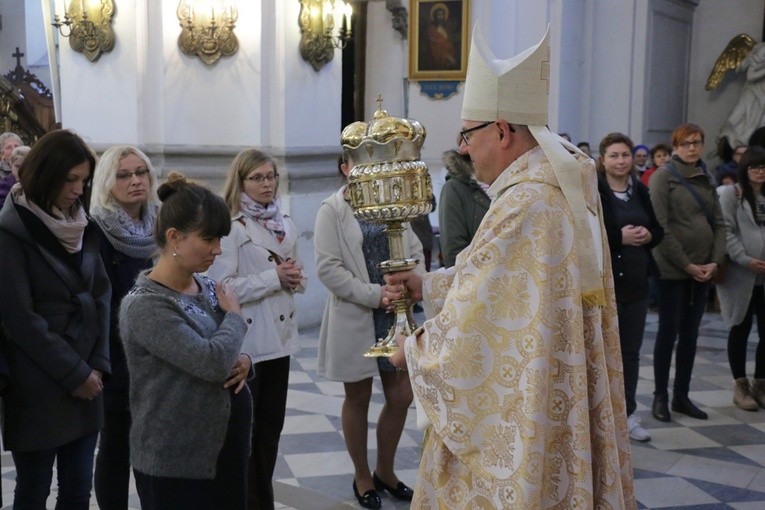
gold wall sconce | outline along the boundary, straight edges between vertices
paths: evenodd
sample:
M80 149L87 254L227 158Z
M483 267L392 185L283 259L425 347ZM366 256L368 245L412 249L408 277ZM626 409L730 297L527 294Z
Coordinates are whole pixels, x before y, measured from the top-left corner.
M183 53L198 56L206 65L212 65L218 61L221 56L230 56L236 53L239 47L238 39L234 33L235 23L238 18L238 11L232 1L212 0L180 0L177 10L177 14L182 30L178 40L179 47Z
M299 25L301 30L300 53L303 59L311 64L313 68L317 72L334 57L334 48L344 48L351 37L351 25L352 7L350 3L343 0L300 0L301 6L299 17ZM339 25L339 30L335 30L335 25Z
M57 28L62 36L68 38L72 50L84 54L86 58L92 62L98 59L101 53L108 52L114 48L115 40L115 35L111 25L114 12L114 2L110 0L71 0L64 11L63 21L56 13L52 25Z

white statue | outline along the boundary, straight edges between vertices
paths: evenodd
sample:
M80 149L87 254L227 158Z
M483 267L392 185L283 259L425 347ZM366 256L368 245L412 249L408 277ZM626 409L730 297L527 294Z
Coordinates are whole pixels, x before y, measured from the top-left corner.
M717 87L725 74L734 69L740 72L746 72L746 81L738 101L727 119L721 127L720 136L726 138L731 148L740 145L747 145L751 134L759 127L765 125L765 42L756 43L754 39L746 34L739 34L731 40L718 58L706 84L706 90L712 90Z

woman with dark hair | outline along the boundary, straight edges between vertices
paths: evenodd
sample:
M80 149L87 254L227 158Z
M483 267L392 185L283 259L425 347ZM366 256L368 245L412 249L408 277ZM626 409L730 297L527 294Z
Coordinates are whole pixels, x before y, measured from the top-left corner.
M99 430L103 424L102 376L109 373L109 315L110 285L98 252L97 228L86 215L95 160L92 153L80 137L70 131L58 130L45 135L33 147L24 161L19 183L13 186L0 214L0 268L4 280L0 288L0 320L5 331L0 348L9 362L12 384L4 396L3 443L11 451L16 469L14 508L44 509L49 495L54 461L58 472L57 509L88 509L92 484L93 455Z
M249 357L239 352L247 328L236 295L226 287L198 274L207 270L220 253L220 239L230 232L230 215L223 200L204 187L187 182L180 174L172 173L157 192L162 203L154 227L155 240L161 252L155 268L139 274L136 284L121 303L119 324L130 374L130 410L132 417L130 452L138 492L143 510L208 510L214 508L245 510L252 404L245 380L252 366Z
M689 398L690 383L695 357L699 325L705 309L710 282L723 260L725 249L725 226L713 182L701 157L704 140L704 131L696 124L683 124L672 132L673 158L653 174L650 181L650 196L657 218L665 233L663 241L652 251L659 270L658 291L659 324L654 351L655 390L652 414L659 421L667 422L671 420L668 399L668 383L673 351L677 342L672 410L699 419L707 419L707 414L696 406Z
M96 499L101 510L126 510L128 506L129 482L130 475L129 446L130 415L128 398L129 380L126 361L118 326L119 304L133 286L140 271L150 268L157 253L157 247L152 230L159 201L156 194L157 176L147 156L133 146L114 146L105 151L96 165L91 202L91 215L99 227L100 253L112 286L110 327L110 352L112 375L104 384L105 426L101 429L94 478Z
M765 407L765 294L762 287L765 282L765 194L763 188L765 181L765 149L755 146L747 149L739 163L738 183L720 189L720 202L727 233L727 254L729 258L723 281L716 284L723 318L730 329L728 337L728 358L734 381L733 403L743 410L756 411L760 407ZM751 387L746 375L747 344L753 321L753 315L757 315L757 326L759 338L755 356L754 378Z
M242 305L242 314L248 325L242 350L249 355L254 365L255 377L249 382L254 411L249 475L248 508L265 510L275 508L272 480L277 458L279 441L284 422L289 381L290 359L298 350L294 294L304 292L305 282L297 249L298 232L290 218L281 212L281 204L277 196L279 175L273 159L259 150L252 148L240 152L231 165L224 189L224 199L231 215L231 233L221 241L222 253L208 271L208 276L229 286Z
M670 146L664 143L660 143L653 146L650 151L651 165L640 177L641 182L646 186L649 186L650 178L657 169L665 165L668 160L670 159L672 150Z
M603 208L603 217L609 243L614 277L621 349L623 365L628 429L631 438L638 441L650 441L650 436L635 413L637 405L635 400L639 371L639 358L645 326L648 304L650 249L659 244L663 236L663 230L658 223L651 204L648 190L633 174L633 141L622 133L610 133L600 142L598 166L599 176L598 186Z

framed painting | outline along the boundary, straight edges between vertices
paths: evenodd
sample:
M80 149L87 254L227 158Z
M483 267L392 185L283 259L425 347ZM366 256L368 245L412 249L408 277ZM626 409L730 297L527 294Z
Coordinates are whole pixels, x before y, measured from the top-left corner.
M439 80L464 81L466 75L469 40L469 0L448 0L444 1L426 0L410 0L409 18L410 22L409 39L409 79L416 81L434 81Z

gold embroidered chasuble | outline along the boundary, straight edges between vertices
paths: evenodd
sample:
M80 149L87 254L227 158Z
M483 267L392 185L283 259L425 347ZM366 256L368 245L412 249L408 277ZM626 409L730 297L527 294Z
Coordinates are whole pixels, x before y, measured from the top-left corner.
M412 509L534 509L539 508L588 509L635 508L615 299L605 231L600 227L604 253L603 281L606 305L583 305L574 235L574 220L544 152L537 146L518 159L500 175L489 191L497 194L473 241L458 257L454 268L424 275L423 296L435 315L406 341L405 351L414 393L432 426L426 435ZM599 209L596 179L591 160L580 160L588 208Z

